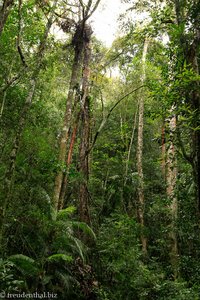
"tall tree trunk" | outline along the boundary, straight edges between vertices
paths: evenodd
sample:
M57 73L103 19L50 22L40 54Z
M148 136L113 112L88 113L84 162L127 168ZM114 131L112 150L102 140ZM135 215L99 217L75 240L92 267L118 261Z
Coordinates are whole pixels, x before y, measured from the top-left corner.
M92 7L93 1L89 0L86 5L81 1L79 1L79 19L83 19L76 25L76 30L72 40L72 43L74 47L74 60L72 70L71 78L68 95L67 97L66 108L61 137L59 154L60 170L57 174L55 180L55 184L53 198L53 205L56 211L58 210L60 197L64 174L65 163L67 148L68 133L73 121L73 114L72 110L74 102L76 108L76 100L77 92L80 93L80 86L81 68L83 61L83 53L85 46L90 40L92 32L91 27L86 24L86 22L98 7L100 0L97 0Z
M199 89L200 85L198 79L197 81L193 83L193 89L190 94L191 104L192 109L194 112L193 122L192 139L192 147L193 171L196 189L196 192L197 204L199 215L200 213L200 128L200 96ZM193 70L196 75L199 76L198 56L199 52L198 50L200 41L200 29L197 33L197 36L191 47L190 51L188 53L188 63L192 65Z
M171 229L169 235L171 243L171 248L170 255L171 263L173 271L174 278L175 280L178 276L178 247L176 231L177 212L178 208L178 204L176 194L177 169L177 165L175 148L174 143L174 138L176 127L176 116L173 115L169 120L169 133L170 131L169 140L169 144L167 152L167 164L166 162L167 168L166 173L167 195L170 200L171 223ZM172 109L172 114L173 112L173 107Z
M9 14L14 2L14 0L4 0L3 3L3 4L0 10L0 37L1 35L7 20Z
M139 220L141 227L141 236L142 250L144 255L148 254L147 253L147 239L144 234L143 232L145 223L144 218L145 201L144 196L144 185L143 164L143 138L144 116L144 92L142 91L141 90L139 106L139 111L138 116L139 114L138 125L138 131L137 152L137 170L139 179L138 188L138 214ZM146 58L148 47L149 42L148 39L145 39L142 58L142 68L141 81L142 85L143 85L146 79Z
M81 24L77 26L77 29L74 35L73 42L74 40L74 60L72 70L71 77L68 94L67 98L66 107L63 125L60 143L59 152L59 157L60 169L56 176L55 181L55 185L53 199L53 205L56 210L58 210L60 196L63 179L64 173L65 163L67 148L68 133L72 122L73 111L72 113L73 103L76 107L75 99L78 93L80 93L80 87L81 67L83 62L84 38L85 27L85 23L81 23Z
M90 224L89 203L88 205L89 195L88 189L89 171L89 155L88 153L90 145L90 111L89 88L89 81L90 71L89 66L91 57L90 42L89 40L85 45L84 52L84 60L83 81L83 85L82 83L83 88L82 109L81 119L82 123L81 130L81 136L79 154L79 171L81 175L81 179L79 189L79 214L80 220Z
M79 155L79 171L81 175L81 177L79 189L79 214L80 220L85 222L90 225L89 203L88 205L89 197L88 187L89 173L89 164L87 151L89 150L90 125L89 104L89 100L87 97L85 103L84 107L84 111L82 113L82 126L80 146Z
M161 166L162 170L162 174L165 181L166 173L166 152L165 137L165 122L163 121L162 129L161 138L161 149L162 161Z

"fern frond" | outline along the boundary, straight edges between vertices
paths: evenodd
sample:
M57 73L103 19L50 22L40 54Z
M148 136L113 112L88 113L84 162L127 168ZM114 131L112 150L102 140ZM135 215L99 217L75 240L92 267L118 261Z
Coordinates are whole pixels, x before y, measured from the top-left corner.
M74 206L70 206L66 208L59 211L58 210L57 218L58 216L58 220L59 218L68 217L73 214L76 210L76 207Z
M74 242L76 246L75 249L83 261L83 262L85 261L84 254L84 246L82 242L78 239L77 238L73 238L73 242Z
M75 278L68 274L58 271L56 271L55 274L57 278L63 287L68 291L72 288L73 285L74 287L74 284L78 284Z
M22 254L15 254L17 255L13 255L8 258L8 261L10 261L15 264L14 265L23 275L30 276L34 276L39 273L39 269L34 259L31 258Z
M50 256L47 258L47 261L56 262L64 261L70 263L68 262L72 262L73 259L71 255L61 254L54 254Z
M91 227L87 224L83 222L76 221L72 221L72 226L75 228L79 229L83 231L83 233L87 234L93 238L96 239L96 236L94 232Z

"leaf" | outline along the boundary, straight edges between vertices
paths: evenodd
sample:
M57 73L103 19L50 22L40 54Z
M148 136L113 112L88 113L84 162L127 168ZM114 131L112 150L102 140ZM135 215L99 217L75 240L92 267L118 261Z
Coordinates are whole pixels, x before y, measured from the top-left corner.
M44 284L45 285L49 283L53 277L54 276L46 275L42 278L42 284Z
M76 210L77 209L73 206L70 206L66 208L59 211L58 211L57 216L58 218L62 217L66 217L65 216L67 217L74 213Z
M59 280L64 288L69 291L72 286L72 284L77 284L77 283L76 279L68 274L60 272L61 271L56 271L55 274L56 276Z
M74 241L77 248L78 252L80 256L84 263L85 260L83 252L83 245L81 241L79 239L75 238L72 240Z
M34 276L39 273L39 270L34 259L31 258L22 254L15 254L17 255L13 255L8 258L9 261L13 262L15 266L21 273L25 275Z
M50 256L47 258L47 260L53 262L51 261L56 262L64 261L70 263L68 262L72 262L73 259L72 256L64 254L54 254Z
M95 239L96 239L96 236L94 232L90 226L87 226L89 225L83 222L73 221L72 224L72 226L78 229L81 229L84 233L89 235Z

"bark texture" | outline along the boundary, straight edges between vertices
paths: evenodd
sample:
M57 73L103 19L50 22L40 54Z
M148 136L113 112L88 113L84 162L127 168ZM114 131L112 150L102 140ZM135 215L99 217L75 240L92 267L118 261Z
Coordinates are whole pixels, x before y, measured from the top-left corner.
M162 159L161 167L162 169L162 174L165 181L166 173L166 152L165 137L165 124L163 121L162 130L161 139L161 143Z
M134 140L135 133L137 121L138 109L138 104L137 102L136 112L135 112L133 125L131 137L130 143L128 148L128 152L126 161L125 170L125 175L124 186L126 185L128 174L129 165L131 153L132 147Z
M145 203L144 194L144 184L143 163L143 138L144 116L144 92L141 92L140 97L139 105L138 120L138 131L137 152L137 169L139 181L138 186L138 214L139 222L141 226L141 236L142 250L145 256L147 253L147 239L144 234L143 232L145 223L144 218ZM146 57L149 43L148 39L145 39L142 58L142 68L141 81L142 85L143 85L146 79Z
M166 192L169 199L170 199L170 203L171 221L171 229L169 235L171 246L170 256L174 279L178 278L178 246L176 230L176 226L178 207L178 203L176 195L177 172L177 166L176 153L174 143L176 127L176 117L177 116L173 115L168 119L169 125L169 143L167 151L167 157L166 168L167 166L166 175L166 180L167 188ZM173 114L173 107L171 111Z
M62 186L60 194L59 203L59 210L63 209L65 196L67 188L68 179L70 167L72 159L73 151L74 146L77 132L79 120L79 116L78 116L76 124L74 126L71 138L68 154L66 164L66 171L64 175L63 176Z

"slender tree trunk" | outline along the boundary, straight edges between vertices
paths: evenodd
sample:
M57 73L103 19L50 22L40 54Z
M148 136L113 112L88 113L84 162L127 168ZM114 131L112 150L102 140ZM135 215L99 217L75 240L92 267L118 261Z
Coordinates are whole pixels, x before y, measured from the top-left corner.
M135 132L136 128L137 119L138 111L138 102L137 104L136 111L135 113L133 127L131 137L130 143L128 148L128 152L126 162L125 171L125 175L124 186L126 185L128 173L130 159L132 147L134 139Z
M170 131L169 139L169 146L167 152L167 161L166 165L167 165L166 179L167 189L166 191L169 198L171 202L170 206L171 216L171 228L169 236L171 241L171 247L170 256L172 268L173 270L174 278L175 280L178 276L178 246L176 232L176 224L177 218L178 204L176 194L177 169L176 152L175 153L174 141L173 143L176 127L176 116L172 116L169 120L169 133ZM172 111L173 113L173 108Z
M36 82L36 78L34 78L33 80L32 78L30 85L30 89L23 108L21 113L19 121L17 130L15 136L12 149L10 156L10 164L6 174L6 179L5 177L6 183L7 191L7 195L6 197L10 198L11 191L12 181L14 173L16 162L16 160L22 136L26 121L28 111L29 111L33 98L35 90Z
M2 117L3 113L6 100L7 91L5 90L3 93L2 104L1 102L0 116L0 120Z
M2 119L4 109L6 101L7 91L7 89L4 89L0 90L0 96L2 93L2 100L0 112L0 119ZM10 66L7 78L6 77L6 82L9 82L9 79L12 71L13 65L14 60L13 60Z
M89 91L89 81L90 71L89 66L91 57L90 42L89 40L85 45L84 52L84 59L83 82L83 91L82 106L82 110L81 121L82 121L80 146L79 153L79 171L82 176L79 188L79 212L80 220L90 224L89 203L88 205L89 195L88 189L89 171L89 157L88 153L90 145L90 114Z
M142 250L144 255L148 254L147 253L147 239L144 234L143 232L145 223L144 218L145 201L144 196L144 185L143 164L143 138L144 116L144 94L142 91L141 94L139 105L139 112L138 127L138 131L137 152L137 168L139 180L138 189L138 214L139 220L141 227L141 236ZM145 39L142 58L142 68L141 81L142 85L143 85L146 79L146 57L148 48L149 40Z
M161 142L161 147L162 161L161 166L162 170L162 174L165 181L166 171L166 152L165 137L165 123L164 121L162 127Z
M14 2L14 0L4 0L3 3L3 4L0 10L0 37L1 35L7 20L9 14Z

